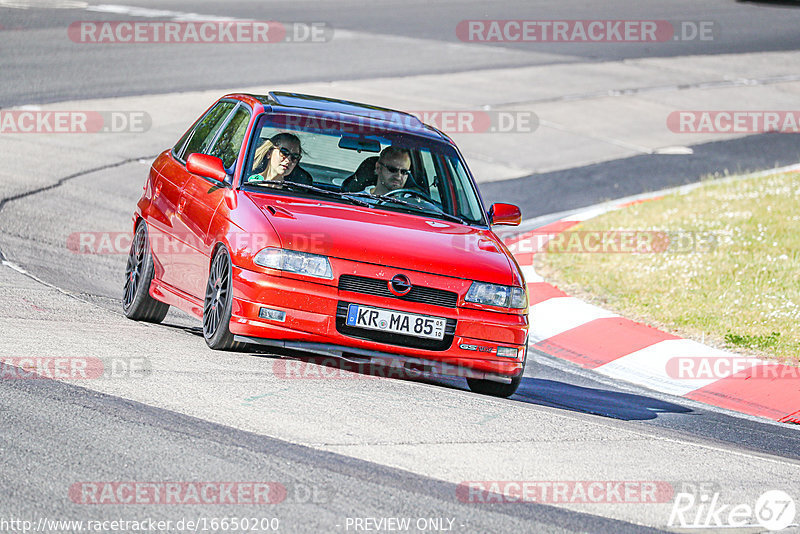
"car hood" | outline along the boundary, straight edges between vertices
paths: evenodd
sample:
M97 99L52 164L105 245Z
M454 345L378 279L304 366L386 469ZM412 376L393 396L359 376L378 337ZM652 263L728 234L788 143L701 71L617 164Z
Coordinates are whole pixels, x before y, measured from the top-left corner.
M334 257L447 276L507 285L519 284L515 268L503 246L490 230L461 225L438 219L397 212L330 202L255 194L249 194L252 201L257 205L279 235L284 248Z

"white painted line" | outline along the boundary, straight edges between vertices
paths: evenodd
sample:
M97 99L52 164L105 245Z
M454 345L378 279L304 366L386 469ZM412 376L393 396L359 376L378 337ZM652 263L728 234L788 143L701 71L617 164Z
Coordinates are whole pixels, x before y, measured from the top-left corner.
M767 362L754 358L748 358L710 347L688 339L665 340L598 367L594 370L610 377L642 385L661 392L681 396L755 365L761 365ZM687 373L681 373L682 365ZM690 378L694 376L700 376L703 378Z
M7 260L0 261L0 265L5 266L15 271L24 276L28 277L37 282L47 287L57 291L67 296L99 308L106 309L93 302L86 300L75 294L45 281L22 268L14 263Z
M556 297L536 304L529 309L530 337L533 343L549 338L596 319L611 317L617 317L618 315L573 297Z
M131 6L111 4L98 4L84 7L87 11L123 15L132 17L155 18L169 19L175 21L243 21L246 19L238 19L229 17L214 15L205 15L189 12L183 12L159 9L154 9L135 6Z
M693 149L689 147L685 146L668 146L655 149L654 152L655 154L666 155L690 155L694 153Z
M721 184L739 180L789 172L800 172L800 163L743 175L736 175L707 182L698 182L686 185L669 188L653 192L643 193L597 204L582 209L567 211L535 217L521 222L519 227L525 227L538 220L549 218L555 215L564 214L563 218L556 220L560 221L573 220L587 220L591 217L585 217L581 214L590 213L597 209L596 217L621 205L667 195L678 192L685 193L708 183Z
M0 7L4 8L27 9L33 8L42 9L82 9L88 6L88 3L83 1L59 0L0 0Z
M563 221L577 221L582 222L597 217L617 208L617 206L603 205L599 205L580 212L563 219Z

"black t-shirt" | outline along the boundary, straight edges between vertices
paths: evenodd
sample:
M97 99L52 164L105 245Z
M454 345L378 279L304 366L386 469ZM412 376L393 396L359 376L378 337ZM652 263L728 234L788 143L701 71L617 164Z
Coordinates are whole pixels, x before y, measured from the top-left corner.
M288 175L283 179L287 181L308 185L313 185L313 179L311 175L307 171L303 169L298 165L296 165L292 172Z

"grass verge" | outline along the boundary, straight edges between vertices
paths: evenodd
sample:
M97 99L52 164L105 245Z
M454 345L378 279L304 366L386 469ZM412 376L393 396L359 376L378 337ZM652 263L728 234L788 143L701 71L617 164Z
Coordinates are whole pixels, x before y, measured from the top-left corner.
M572 294L628 317L680 335L740 353L771 358L797 365L800 361L800 174L790 173L715 182L710 180L693 190L622 208L585 222L552 241L544 254L536 254L536 268L546 279Z

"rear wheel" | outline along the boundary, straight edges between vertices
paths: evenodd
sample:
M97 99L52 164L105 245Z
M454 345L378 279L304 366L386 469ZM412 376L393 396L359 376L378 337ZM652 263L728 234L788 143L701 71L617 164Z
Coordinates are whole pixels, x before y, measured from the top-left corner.
M210 268L204 302L203 321L203 332L207 345L211 348L217 350L237 350L243 348L246 344L235 342L229 327L232 311L232 270L230 257L225 247L220 247L215 254Z
M154 273L154 264L150 248L147 225L143 220L137 227L130 250L126 268L126 276L122 303L124 312L127 317L134 320L158 323L163 320L169 309L169 305L156 300L148 294Z

